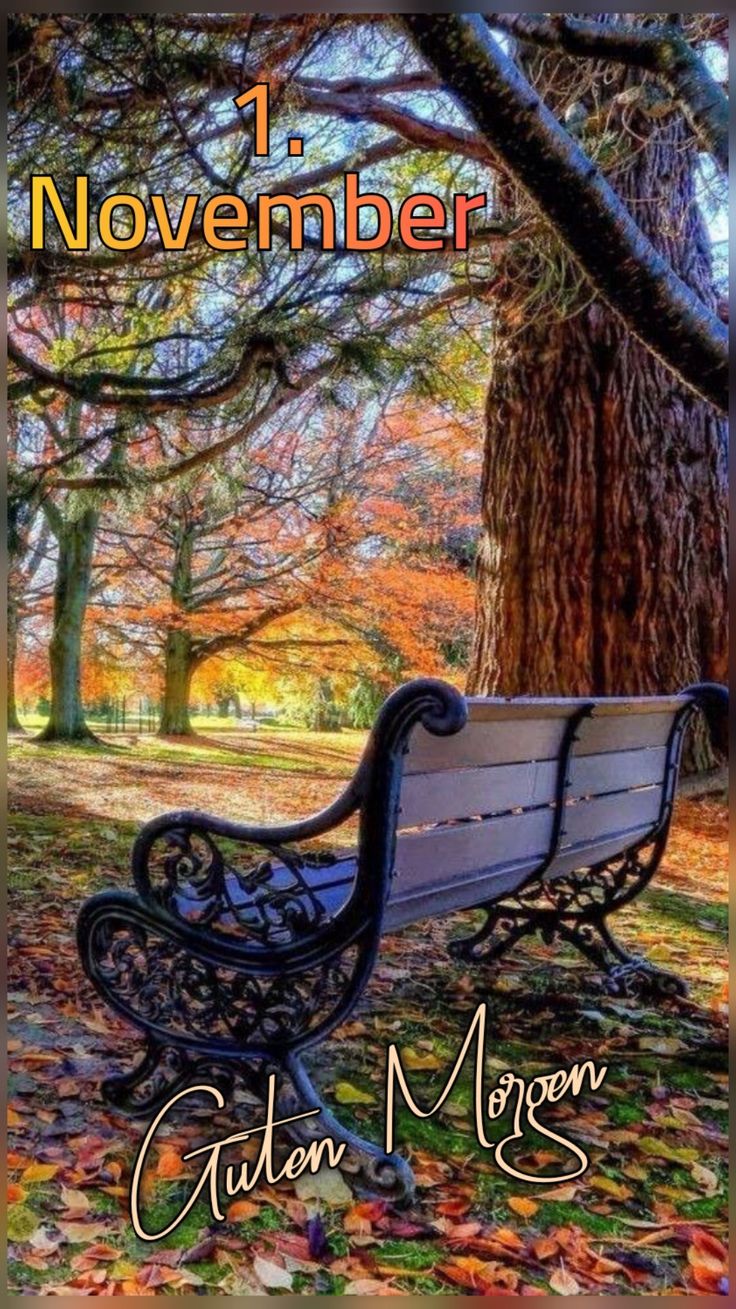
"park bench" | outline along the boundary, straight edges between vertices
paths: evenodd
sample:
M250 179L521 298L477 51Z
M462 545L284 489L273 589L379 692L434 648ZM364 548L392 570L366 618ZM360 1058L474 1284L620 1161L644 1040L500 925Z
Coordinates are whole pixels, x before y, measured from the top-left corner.
M698 708L713 722L727 708L726 688L704 683L673 696L593 699L467 699L443 682L421 679L398 688L380 711L356 774L333 804L312 817L276 826L242 825L187 810L166 814L144 825L133 847L135 893L108 890L89 899L79 915L78 942L84 969L108 1004L146 1034L146 1054L134 1071L108 1079L103 1088L108 1100L131 1113L150 1114L182 1086L194 1083L204 1068L230 1086L236 1071L261 1092L268 1073L279 1071L281 1117L320 1106L322 1114L292 1126L298 1140L327 1133L348 1145L346 1158L368 1191L399 1195L412 1184L407 1163L346 1131L321 1103L300 1056L348 1018L370 978L382 936L420 920L481 907L487 916L478 931L451 944L454 953L477 964L495 961L523 936L538 929L548 942L558 937L579 947L615 991L634 994L651 987L666 995L684 991L680 980L626 951L609 932L608 917L648 885L665 851L685 730ZM357 848L329 848L317 841L358 815Z

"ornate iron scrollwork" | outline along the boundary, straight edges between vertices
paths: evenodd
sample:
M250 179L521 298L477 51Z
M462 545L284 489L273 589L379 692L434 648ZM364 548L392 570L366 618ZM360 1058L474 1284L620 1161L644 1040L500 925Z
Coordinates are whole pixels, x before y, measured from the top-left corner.
M268 857L259 856L254 842L248 846L249 859L227 859L211 833L203 828L181 825L162 830L147 852L146 869L148 881L147 898L178 920L269 947L303 939L318 928L328 916L307 875L308 870L337 865L337 856L329 851L304 853L274 842L258 842Z
M126 910L123 903L99 912L87 928L84 961L99 990L119 1012L164 1042L180 1042L196 1050L229 1053L274 1049L304 1042L315 1028L322 1026L340 1006L361 958L360 944L348 945L340 954L290 976L277 971L260 976L194 952L144 911Z
M293 1135L328 1134L347 1145L345 1165L362 1188L395 1199L411 1193L413 1182L409 1165L343 1128L320 1101L300 1061L300 1052L329 1034L354 1008L371 974L380 941L383 916L392 875L402 763L411 730L419 721L432 733L445 736L461 730L468 714L465 700L454 688L430 678L399 687L382 708L355 776L332 805L304 820L270 827L247 826L188 810L164 815L145 825L133 846L132 865L137 895L114 891L101 893L84 904L77 923L78 948L86 973L108 1004L145 1033L146 1053L136 1068L104 1083L108 1099L131 1114L147 1114L210 1067L217 1078L241 1075L249 1085L262 1087L264 1070L276 1070L283 1085L281 1104L322 1109L318 1128L296 1122ZM358 812L361 816L357 856L344 859L330 852L297 850L293 846L322 836ZM238 844L237 855L228 855L219 841Z
M523 936L538 932L548 945L558 938L573 945L604 973L607 987L614 994L642 997L651 993L667 996L684 995L688 990L683 980L624 950L607 926L607 916L640 893L651 879L661 859L664 847L664 837L660 835L646 846L626 851L614 859L571 875L528 883L513 894L483 906L487 916L483 926L473 935L450 943L450 951L462 960L495 963Z

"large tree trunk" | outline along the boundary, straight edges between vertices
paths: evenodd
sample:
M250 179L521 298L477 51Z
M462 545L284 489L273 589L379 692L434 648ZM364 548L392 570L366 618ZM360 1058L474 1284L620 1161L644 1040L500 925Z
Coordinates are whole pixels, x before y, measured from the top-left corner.
M76 520L55 522L54 529L58 543L58 560L54 594L53 630L49 648L51 680L51 709L48 724L37 739L45 741L57 740L72 741L94 739L85 721L81 697L81 655L83 626L90 588L92 560L99 515L97 509L88 509Z
M15 673L17 649L18 623L17 608L14 600L9 596L8 607L7 638L7 732L12 733L23 733L24 729L18 714L15 687Z
M178 529L171 578L171 599L173 607L181 616L181 620L167 631L165 649L164 692L159 735L193 735L189 712L191 685L195 664L192 635L187 626L186 615L192 600L192 581L194 534L193 526L183 514Z
M596 304L562 320L538 308L520 328L518 306L534 272L513 267L514 291L500 311L498 348L487 400L487 431L483 488L483 532L478 565L477 627L469 677L470 691L482 694L633 694L677 690L693 680L726 680L726 470L724 425L712 408L697 399L620 326L609 311ZM648 143L615 178L618 189L682 278L711 306L715 303L708 237L694 199L694 153L679 122L671 121L653 132ZM695 761L700 767L711 762L707 744L701 740Z
M192 640L189 632L182 628L175 628L168 631L165 648L164 691L162 711L159 731L159 735L189 735L193 734L189 713L190 691L194 667L192 656Z

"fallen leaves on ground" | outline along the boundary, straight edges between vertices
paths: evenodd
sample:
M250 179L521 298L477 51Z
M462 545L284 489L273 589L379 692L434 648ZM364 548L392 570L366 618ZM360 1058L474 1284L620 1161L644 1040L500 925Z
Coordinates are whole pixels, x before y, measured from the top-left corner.
M85 759L72 778L64 752L40 755L47 798L64 782L75 794L63 818L18 814L11 836L11 930L8 1232L10 1286L25 1294L225 1294L468 1295L727 1294L726 1215L727 1087L725 1053L725 809L714 800L681 802L665 868L647 895L620 914L620 936L692 982L692 998L655 1004L610 997L596 985L592 968L571 951L525 940L493 976L500 986L447 956L447 939L463 930L460 919L421 925L385 942L376 974L359 1009L313 1060L313 1074L348 1126L381 1139L385 1045L396 1042L414 1094L429 1105L441 1090L478 1002L489 999L490 1041L486 1086L508 1067L525 1077L590 1057L610 1066L605 1083L577 1106L556 1105L555 1122L590 1152L591 1169L573 1182L521 1184L501 1172L475 1139L469 1068L437 1115L419 1121L400 1108L396 1135L418 1178L418 1201L408 1210L356 1195L342 1174L327 1171L229 1200L222 1225L200 1204L165 1242L147 1244L134 1238L127 1208L130 1173L143 1130L102 1104L99 1084L114 1068L126 1068L140 1055L139 1037L101 1004L81 974L72 933L78 906L97 887L128 884L128 850L134 826L120 822L134 794L139 819L161 809L160 762L111 757L105 764L111 789L109 812L99 774ZM209 1136L204 1121L172 1123L160 1140L144 1199L160 1226L186 1193L194 1171L181 1157ZM233 792L249 796L239 818L265 818L273 777L255 769L214 765L197 777L199 807L231 814ZM346 761L337 754L321 772L282 777L285 813L326 801ZM554 1176L570 1165L552 1140L522 1141L515 1157L524 1171ZM261 1119L257 1106L241 1101L222 1114L222 1133ZM181 779L171 773L169 800L181 802ZM41 792L22 783L21 798ZM486 1127L499 1140L501 1123Z

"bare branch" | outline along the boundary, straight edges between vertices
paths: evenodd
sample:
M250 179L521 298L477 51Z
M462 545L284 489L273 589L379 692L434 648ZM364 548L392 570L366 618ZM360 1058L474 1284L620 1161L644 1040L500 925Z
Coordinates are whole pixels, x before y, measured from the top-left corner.
M221 404L239 393L260 366L272 364L275 359L273 342L265 338L253 336L246 344L237 363L215 382L195 390L182 390L177 387L197 374L195 370L172 379L148 379L104 372L78 376L67 371L55 371L33 360L19 349L12 340L8 341L8 356L16 366L29 375L27 380L8 385L8 398L15 400L29 391L49 387L65 392L79 400L104 407L123 407L136 410L145 409L147 415L177 409L201 409ZM114 385L124 389L122 394L112 392L104 388ZM173 381L178 389L163 390Z
M727 96L712 76L703 60L685 38L681 30L673 25L632 26L624 24L608 24L577 18L569 14L556 14L546 17L527 14L492 14L485 17L490 26L500 28L522 40L587 58L603 58L639 68L652 74L662 83L677 102L703 148L712 154L723 171L728 171L728 127L729 109Z
M603 299L639 340L668 366L691 389L725 412L728 404L728 333L721 320L694 295L647 239L603 175L566 132L494 38L483 17L475 14L406 14L402 18L423 53L523 187L530 194Z

